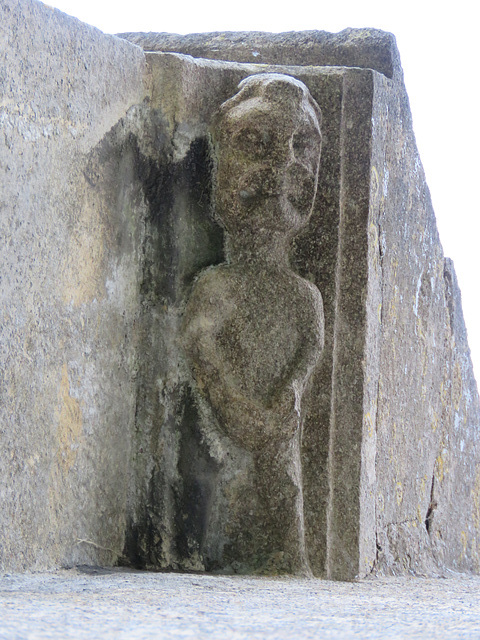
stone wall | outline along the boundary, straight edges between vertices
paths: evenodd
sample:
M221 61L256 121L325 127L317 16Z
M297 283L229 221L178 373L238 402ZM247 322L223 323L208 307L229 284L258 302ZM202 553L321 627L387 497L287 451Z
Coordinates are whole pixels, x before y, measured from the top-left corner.
M221 437L195 387L180 341L182 319L194 282L204 268L224 262L223 231L213 211L214 163L209 129L213 114L247 76L268 71L302 79L323 111L323 147L317 198L308 228L291 244L291 266L322 292L325 317L325 347L308 392L302 447L305 532L312 573L342 580L374 572L440 572L447 568L479 571L479 407L453 265L444 258L414 136L394 37L377 31L307 32L296 34L208 34L184 37L162 34L124 34L131 42L103 34L33 0L6 0L0 9L2 103L0 107L1 234L2 238L0 460L0 570L121 563L144 568L244 571L249 567L231 552L231 529L243 495L251 490L251 459L241 448Z
M2 101L0 107L1 236L2 246L0 325L0 570L13 570L51 567L76 563L113 563L122 549L125 529L125 501L136 401L136 320L139 314L138 292L142 276L145 204L138 181L134 177L132 151L124 145L125 129L143 129L141 111L146 92L144 52L36 2L7 0L0 6L0 69ZM123 118L123 127L101 140Z
M306 82L324 114L324 140L317 202L309 226L292 247L291 259L299 273L316 284L322 292L326 322L326 344L321 364L315 373L304 427L303 460L306 530L311 552L310 562L316 574L325 572L327 549L328 461L335 313L335 298L340 192L340 150L342 94L345 72L259 65L233 64L193 59L184 55L151 53L147 57L152 72L154 91L152 103L172 125L169 176L172 196L146 236L160 239L146 245L154 270L149 280L156 293L144 292L146 346L142 351L141 413L137 427L137 483L132 505L127 556L135 558L141 566L215 569L228 563L222 555L228 509L235 503L237 492L244 489L229 486L236 467L249 464L238 459L230 463L231 450L219 441L210 419L201 416L178 341L178 333L183 313L195 277L206 267L223 261L223 231L212 219L211 200L211 165L208 126L217 107L235 91L237 84L246 76L268 70L294 75Z
M478 570L478 483L480 444L478 395L469 354L461 309L460 293L451 261L444 258L422 165L416 149L407 97L400 81L394 86L377 76L375 89L372 172L372 252L377 256L371 263L376 265L375 278L381 289L381 305L378 310L381 323L381 335L376 418L377 437L376 454L377 495L376 504L378 567L387 572L427 572L446 566L459 570Z

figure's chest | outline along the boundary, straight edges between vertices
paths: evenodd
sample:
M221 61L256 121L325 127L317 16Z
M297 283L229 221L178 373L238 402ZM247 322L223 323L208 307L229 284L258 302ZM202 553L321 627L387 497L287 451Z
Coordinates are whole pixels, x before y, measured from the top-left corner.
M241 389L260 399L268 397L294 376L296 362L303 343L303 330L298 297L294 288L286 286L281 287L276 283L266 281L262 283L253 283L246 294L243 287L230 290L229 296L235 298L235 312L226 317L216 336L217 343L222 356Z

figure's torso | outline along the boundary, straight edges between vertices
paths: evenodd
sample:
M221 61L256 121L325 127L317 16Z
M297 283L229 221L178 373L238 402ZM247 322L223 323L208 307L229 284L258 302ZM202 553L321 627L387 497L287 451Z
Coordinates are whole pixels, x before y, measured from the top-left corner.
M267 405L275 403L275 397L282 393L283 388L295 379L305 377L305 373L300 371L300 363L307 359L313 363L321 352L323 345L323 313L320 293L315 287L289 270L276 268L252 271L236 265L222 265L208 271L197 285L201 287L204 300L200 312L204 317L203 327L210 327L209 343L215 345L216 357L241 394Z

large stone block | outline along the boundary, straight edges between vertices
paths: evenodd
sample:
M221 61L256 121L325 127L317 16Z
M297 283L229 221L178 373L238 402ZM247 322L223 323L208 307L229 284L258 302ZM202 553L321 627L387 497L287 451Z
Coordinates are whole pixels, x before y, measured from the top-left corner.
M146 206L133 172L133 153L120 139L126 137L120 129L101 141L122 117L130 130L141 128L141 106L146 95L144 53L139 49L72 19L37 2L6 0L0 6L0 69L2 101L0 107L1 236L0 375L0 568L5 570L49 567L75 563L114 563L123 546L125 526L125 499L137 393L133 376L137 364L135 322L138 315L138 292L142 276L144 224Z
M285 74L303 82L322 111L322 153L316 197L307 226L289 243L288 266L322 294L325 340L301 399L303 430L293 484L303 493L302 515L307 563L314 574L343 580L374 572L480 571L479 406L453 266L444 258L417 149L394 36L371 30L285 34L206 34L182 37L165 34L124 34L124 39L107 36L33 0L2 3L0 141L2 251L0 485L0 567L4 570L119 562L147 568L273 572L296 569L274 554L263 565L254 559L255 522L262 522L261 508L252 521L252 540L247 537L250 513L243 511L255 492L253 451L218 428L220 410L205 392L195 356L185 340L186 317L195 317L195 295L208 273L220 273L229 255L224 228L216 214L214 197L219 158L212 145L212 123L220 105L237 93L239 81L261 73ZM272 361L269 344L256 344L252 362Z
M393 85L377 75L373 115L371 177L372 252L370 281L377 294L380 337L378 355L378 393L375 407L376 453L376 504L377 568L387 572L398 571L428 572L449 567L455 570L478 570L478 477L480 458L480 408L461 310L460 293L451 261L444 258L427 185L415 144L408 101L403 84ZM376 309L373 304L370 317L375 318Z
M291 261L300 274L310 279L323 294L325 313L325 350L314 376L303 430L302 457L305 529L310 565L314 573L343 579L375 571L392 572L405 571L426 572L454 566L475 571L478 530L476 488L479 458L478 443L479 404L462 324L457 285L443 256L421 163L418 157L398 53L392 36L373 31L348 30L339 34L204 34L182 37L165 34L128 34L124 36L145 48L154 73L154 85L170 96L174 78L179 80L174 106L169 98L166 110L178 114L173 149L193 149L194 140L206 134L216 107L235 92L235 84L247 75L274 71L289 74L304 81L323 111L324 144L316 206L307 230L292 246ZM225 567L225 556L218 552L227 539L210 541L207 514L228 512L228 503L215 503L215 492L225 486L220 469L229 467L202 416L187 411L189 428L177 451L183 476L175 465L169 511L180 512L186 526L179 535L185 542L170 548L179 566L185 566L185 558L195 558L195 568ZM461 471L469 479L453 504L454 485ZM199 430L195 439L205 447L200 455L191 449L192 428ZM180 316L189 292L186 288L177 301ZM194 389L187 392L188 402L199 408ZM188 370L183 369L184 379L176 382L189 390ZM189 467L188 461L198 454L203 462ZM223 527L219 515L214 529L218 537ZM186 415L179 402L171 415ZM453 387L463 400L450 400ZM164 53L172 50L196 57ZM172 443L176 425L166 440ZM220 253L212 265L224 259Z

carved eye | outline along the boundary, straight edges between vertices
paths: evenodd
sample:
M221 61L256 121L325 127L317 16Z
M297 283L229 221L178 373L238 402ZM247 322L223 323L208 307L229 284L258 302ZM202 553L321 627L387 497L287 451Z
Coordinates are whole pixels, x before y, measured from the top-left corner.
M254 156L263 155L270 144L272 139L271 133L266 129L248 126L243 128L234 135L232 141L234 146L245 153Z

